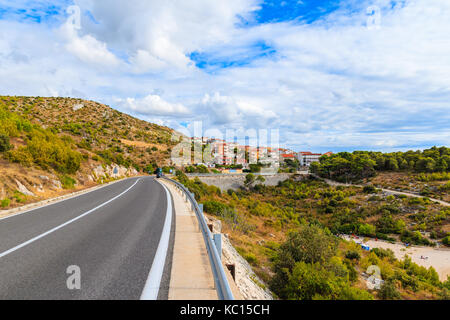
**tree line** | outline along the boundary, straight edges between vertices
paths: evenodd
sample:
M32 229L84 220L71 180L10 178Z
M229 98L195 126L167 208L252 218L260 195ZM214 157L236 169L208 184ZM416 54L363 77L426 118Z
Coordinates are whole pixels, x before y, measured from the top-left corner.
M338 181L347 182L359 180L375 176L377 172L384 171L407 171L421 173L441 173L450 171L450 148L444 147L434 147L421 151L412 151L387 153L366 151L342 152L328 156L322 156L319 162L312 163L310 168L312 172L322 177L329 178Z

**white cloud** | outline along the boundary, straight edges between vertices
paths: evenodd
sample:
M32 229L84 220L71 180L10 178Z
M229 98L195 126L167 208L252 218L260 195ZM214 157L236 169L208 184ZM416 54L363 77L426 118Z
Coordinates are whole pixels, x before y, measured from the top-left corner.
M141 99L129 98L122 100L117 100L117 103L121 105L124 108L128 110L141 115L150 116L167 116L176 117L188 115L189 111L186 107L181 104L177 103L170 103L164 100L158 95L149 95Z
M60 33L67 42L65 46L68 51L84 62L97 66L117 67L120 63L118 58L108 50L106 43L101 42L91 35L87 34L83 36L79 36L76 27L69 21L65 22L59 30Z
M96 33L97 38L114 48L124 50L139 63L144 72L151 72L155 66L159 68L161 62L165 62L167 66L183 69L190 69L193 65L186 55L195 50L201 50L217 44L231 40L238 20L237 15L247 16L254 8L256 0L219 0L215 1L203 0L197 0L185 1L179 0L167 2L142 0L130 0L125 3L120 0L100 0L90 1L84 0L76 3L83 5L91 10L92 14L102 24L96 24L88 19L84 20L84 25L88 32Z

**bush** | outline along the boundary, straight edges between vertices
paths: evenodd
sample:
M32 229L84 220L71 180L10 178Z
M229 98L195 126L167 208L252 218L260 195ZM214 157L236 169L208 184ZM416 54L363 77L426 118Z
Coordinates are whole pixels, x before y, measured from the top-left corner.
M28 151L26 147L20 147L20 148L13 150L12 150L7 153L7 157L10 161L14 162L19 163L24 166L28 167L32 166L32 165L34 161L33 157Z
M442 243L447 246L450 246L450 235L448 237L447 235L444 239L443 237Z
M279 296L283 299L310 300L327 300L331 299L338 300L373 300L373 296L363 290L351 287L346 279L335 274L335 273L319 263L309 264L302 262L297 262L292 272L288 277L289 278L286 286Z
M14 193L14 197L17 203L25 203L27 199L26 200L26 195L25 195L22 193L18 191L15 191Z
M360 258L360 254L356 251L347 251L345 255L346 258L352 260L359 260Z
M391 261L395 261L396 259L394 253L391 249L375 248L369 250L374 253L380 258L382 259L386 257L390 259Z
M245 253L244 255L244 259L250 264L254 266L256 266L258 263L258 261L256 257L253 253Z
M8 152L7 157L10 161L19 163L25 166L31 166L33 163L38 165L44 169L52 168L61 173L66 173L71 174L76 172L80 167L82 156L79 152L73 150L73 143L69 137L63 137L61 138L48 130L39 129L35 128L29 133L26 146Z
M212 200L210 201L205 201L203 205L204 207L204 211L210 214L212 214L218 216L222 215L229 207L227 205L217 201Z
M163 173L168 174L169 174L172 169L173 171L173 168L172 167L164 166L162 169Z
M389 280L387 280L382 284L380 289L378 293L379 298L385 300L396 300L401 298L401 296L395 285L393 281Z
M413 232L407 230L402 233L401 237L401 241L405 242L403 243L408 243L420 245L433 245L433 243L428 240L429 239L423 237L419 231L417 231Z
M66 175L63 175L60 179L62 186L65 189L70 189L74 188L76 181L76 180Z
M10 203L10 199L6 198L6 199L1 200L0 204L2 208L4 208L9 207Z
M2 134L0 134L0 152L4 152L10 150L12 147L10 143L10 139L9 136Z
M364 186L363 191L365 193L369 194L373 194L378 192L377 188L376 188L372 185L366 185L368 186Z
M360 224L358 228L358 233L361 235L372 237L376 235L376 230L375 226L374 226L370 224Z

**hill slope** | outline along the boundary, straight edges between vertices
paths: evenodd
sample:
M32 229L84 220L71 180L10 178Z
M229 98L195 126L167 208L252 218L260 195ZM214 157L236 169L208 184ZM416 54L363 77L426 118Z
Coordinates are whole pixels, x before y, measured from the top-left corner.
M96 102L69 98L15 97L1 96L0 101L0 204L3 209L13 207L64 193L69 189L78 189L117 178L152 171L155 167L168 165L172 146L176 144L171 138L174 131L169 128L160 126L140 120Z

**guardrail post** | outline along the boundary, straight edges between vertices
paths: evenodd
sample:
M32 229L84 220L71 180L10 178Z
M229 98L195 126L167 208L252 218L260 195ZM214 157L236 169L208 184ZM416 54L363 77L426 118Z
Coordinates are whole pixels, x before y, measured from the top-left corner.
M220 259L222 259L222 234L218 233L214 233L213 236L214 243L218 252Z
M203 204L198 204L199 209L200 213L203 217L204 214L203 213L204 208L203 210ZM199 231L201 231L200 221L198 224Z
M193 212L195 209L194 203L192 201L191 204L191 208ZM190 193L191 195L194 200L195 200L195 194L191 192Z

